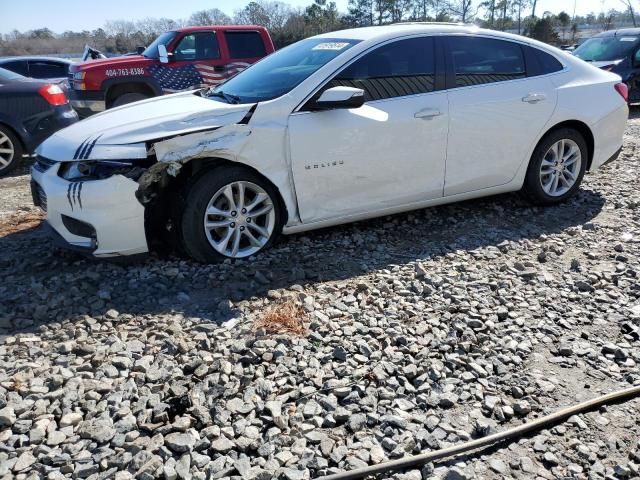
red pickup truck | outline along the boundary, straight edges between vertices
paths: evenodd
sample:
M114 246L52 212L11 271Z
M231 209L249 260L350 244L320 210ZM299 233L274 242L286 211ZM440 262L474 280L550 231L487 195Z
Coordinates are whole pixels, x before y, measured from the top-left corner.
M128 103L164 94L190 89L215 85L224 81L258 60L274 51L274 46L267 30L259 26L224 26L187 27L163 33L139 55L125 56L88 61L72 65L69 72L72 90L69 95L72 106L82 117Z

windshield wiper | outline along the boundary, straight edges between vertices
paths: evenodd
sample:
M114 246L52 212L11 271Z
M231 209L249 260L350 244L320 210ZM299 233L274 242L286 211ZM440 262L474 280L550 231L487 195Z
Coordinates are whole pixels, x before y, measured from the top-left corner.
M213 89L211 89L207 92L207 96L219 97L220 98L224 99L227 103L232 104L240 104L241 100L239 96L234 95L226 93L221 90L217 91L213 91Z

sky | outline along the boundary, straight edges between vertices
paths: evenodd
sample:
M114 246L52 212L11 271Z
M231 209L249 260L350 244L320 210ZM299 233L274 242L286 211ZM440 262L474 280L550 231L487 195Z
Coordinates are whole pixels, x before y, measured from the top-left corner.
M0 0L0 33L7 33L15 29L22 31L46 27L55 32L62 32L66 30L91 30L104 25L107 20L127 19L134 20L151 17L186 18L194 11L216 7L231 15L236 10L247 4L249 0L112 0L106 2L86 0ZM578 14L585 14L591 12L598 12L612 8L623 9L621 0L576 0ZM574 0L538 0L538 12L550 11L557 13L562 10L573 13ZM306 6L313 0L284 0L294 6ZM336 0L339 10L347 11L348 0ZM109 5L105 9L102 5Z

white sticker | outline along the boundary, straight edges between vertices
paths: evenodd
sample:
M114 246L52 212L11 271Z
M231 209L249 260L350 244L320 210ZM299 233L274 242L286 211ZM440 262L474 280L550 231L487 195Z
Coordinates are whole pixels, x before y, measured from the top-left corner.
M624 42L634 42L639 38L637 37L620 37L619 41Z
M348 46L349 44L350 43L342 42L327 42L325 43L321 43L313 47L312 50L341 50Z

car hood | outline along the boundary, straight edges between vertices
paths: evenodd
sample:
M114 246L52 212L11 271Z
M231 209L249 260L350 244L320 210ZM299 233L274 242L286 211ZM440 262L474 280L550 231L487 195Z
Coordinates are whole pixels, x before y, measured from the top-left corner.
M105 111L57 132L36 149L38 154L55 161L70 161L80 159L139 158L146 157L146 142L164 139L183 134L209 130L240 122L252 108L253 104L232 105L209 98L204 98L193 92L186 92L150 99Z
M76 72L85 70L89 68L109 68L116 67L121 68L129 66L140 66L147 63L154 63L154 60L140 55L132 55L130 56L126 56L114 57L102 59L88 60L84 62L73 64L71 67L71 71Z

